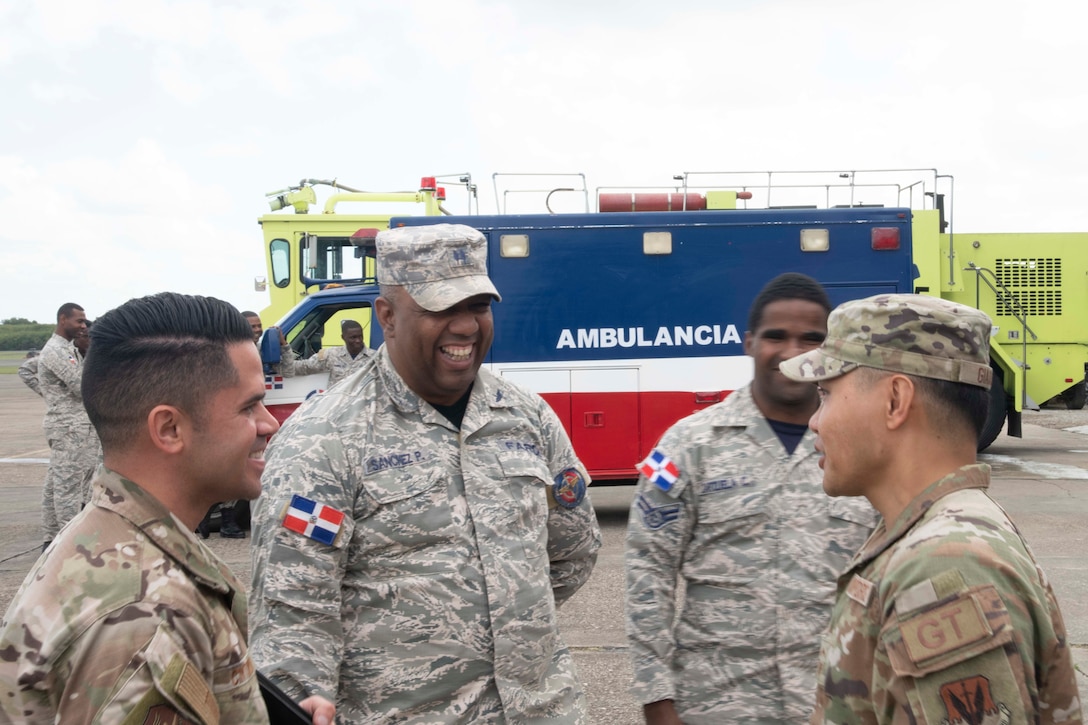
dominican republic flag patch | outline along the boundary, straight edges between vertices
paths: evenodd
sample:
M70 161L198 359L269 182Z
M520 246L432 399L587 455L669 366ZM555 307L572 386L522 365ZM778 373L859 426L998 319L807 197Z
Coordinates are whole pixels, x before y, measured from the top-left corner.
M656 449L638 466L638 471L654 484L664 491L668 491L679 478L680 471L673 461L663 453Z
M283 388L283 382L284 378L280 375L265 375L265 390L279 390Z
M285 511L282 523L285 528L322 543L332 546L339 534L344 517L344 513L338 510L296 494L292 498Z

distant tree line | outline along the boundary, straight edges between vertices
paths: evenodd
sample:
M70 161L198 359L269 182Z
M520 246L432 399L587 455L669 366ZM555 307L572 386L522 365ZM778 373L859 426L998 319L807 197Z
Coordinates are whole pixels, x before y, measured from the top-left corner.
M15 318L0 320L0 351L17 351L34 349L39 350L45 345L53 331L54 325L38 323L25 318Z

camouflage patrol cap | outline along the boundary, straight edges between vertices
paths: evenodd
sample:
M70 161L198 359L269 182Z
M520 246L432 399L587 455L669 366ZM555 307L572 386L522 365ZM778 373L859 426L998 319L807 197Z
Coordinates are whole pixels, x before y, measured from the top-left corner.
M485 236L474 228L456 224L436 224L395 228L379 232L376 238L378 283L382 285L403 286L417 304L431 312L443 311L474 295L488 294L501 302L501 297L487 274L487 245Z
M779 370L788 378L800 381L820 381L837 377L861 366L990 388L992 373L989 363L990 318L976 309L938 298L920 295L893 294L875 296L845 303L833 310L829 316L827 337L819 348L780 363Z

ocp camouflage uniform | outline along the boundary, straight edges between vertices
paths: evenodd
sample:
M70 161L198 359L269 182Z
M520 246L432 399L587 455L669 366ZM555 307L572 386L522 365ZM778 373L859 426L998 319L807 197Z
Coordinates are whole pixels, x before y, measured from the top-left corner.
M50 459L42 500L43 539L50 542L62 527L78 513L89 498L91 480L101 457L100 443L83 405L81 391L82 357L73 343L54 333L47 342L39 356L39 386L47 406L43 428L50 447Z
M253 663L246 650L247 614L243 588L227 568L151 495L112 471L103 468L95 480L92 500L31 570L0 624L0 713L18 723L125 723L176 722L248 724L268 722Z
M39 361L37 355L26 359L18 368L18 374L20 378L32 391L42 397L42 394L38 380L38 365Z
M327 387L331 387L363 364L374 354L373 350L364 347L354 359L348 352L346 347L324 348L310 358L300 359L287 358L288 362L281 364L281 372L286 376L298 376L324 372L329 372L329 379Z
M810 716L820 634L828 622L836 578L875 526L877 515L865 499L831 499L823 493L812 431L807 431L791 456L754 403L748 385L716 405L681 420L666 432L656 449L673 461L680 475L667 491L641 476L629 517L626 553L627 577L627 630L636 678L631 693L642 704L671 699L684 723L768 723L801 722ZM674 616L678 574L685 597L678 621Z
M342 722L453 723L585 722L585 699L570 652L559 636L557 607L588 580L600 545L600 532L584 486L589 480L555 414L541 398L481 369L475 381L460 430L405 385L382 347L369 365L326 393L312 398L289 418L268 449L263 492L254 510L253 653L257 665L296 697L318 693L336 701ZM332 546L309 539L280 525L293 493L345 512L341 530Z
M840 596L833 611L831 627L823 638L814 723L909 723L921 725L972 723L1081 723L1081 706L1065 628L1052 588L1017 530L1000 506L988 496L989 465L967 465L933 484L913 500L889 528L883 522L838 581Z

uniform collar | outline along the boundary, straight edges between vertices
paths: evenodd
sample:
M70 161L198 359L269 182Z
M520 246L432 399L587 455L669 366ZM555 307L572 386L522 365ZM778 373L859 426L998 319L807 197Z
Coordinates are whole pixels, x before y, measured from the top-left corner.
M731 393L723 402L708 409L711 425L718 427L744 428L753 439L762 444L771 444L781 447L781 442L768 421L756 404L751 393L751 386L748 384ZM806 455L814 451L814 434L809 429L804 434L793 455L801 451ZM787 453L782 446L782 454Z
M419 414L425 421L449 424L444 417L409 388L394 367L388 353L387 346L383 344L375 354L377 361L377 371L394 405L402 412ZM479 406L486 406L486 409L505 408L512 404L510 397L501 384L486 368L481 367L476 376L465 417L466 421L479 418L481 411ZM467 427L463 423L462 431Z
M241 591L241 584L225 565L156 498L136 484L103 466L94 482L91 503L100 508L108 510L122 517L143 533L157 547L173 559L197 582L229 598L244 599L233 595Z
M927 513L938 500L955 492L968 489L987 489L990 483L990 465L981 463L962 466L933 483L912 500L894 522L889 527L887 522L882 521L869 540L856 555L849 569L853 569L874 559L909 532Z

